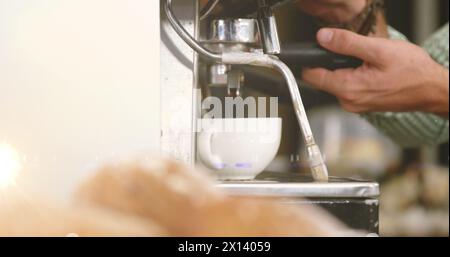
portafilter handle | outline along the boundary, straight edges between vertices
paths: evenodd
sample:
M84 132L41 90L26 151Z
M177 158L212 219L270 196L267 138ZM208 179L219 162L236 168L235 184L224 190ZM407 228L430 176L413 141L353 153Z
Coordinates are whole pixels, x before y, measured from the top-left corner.
M346 56L334 53L325 49L316 43L292 43L282 45L281 53L278 56L281 60L290 66L294 66L304 68L325 68L331 70L343 69L348 68L355 68L360 67L363 63L363 61L357 58L349 56Z

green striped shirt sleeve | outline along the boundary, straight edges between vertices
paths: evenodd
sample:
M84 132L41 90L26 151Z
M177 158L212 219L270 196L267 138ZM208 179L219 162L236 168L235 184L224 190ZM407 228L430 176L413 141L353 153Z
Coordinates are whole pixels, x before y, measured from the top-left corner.
M365 118L372 124L398 144L404 147L409 147L432 146L447 142L449 139L449 120L432 114L419 112L401 113L393 113L387 112L385 113L372 113L361 115ZM436 61L448 69L449 61L449 23L430 38L423 46ZM390 27L389 32L392 39L403 40L408 40L401 34Z

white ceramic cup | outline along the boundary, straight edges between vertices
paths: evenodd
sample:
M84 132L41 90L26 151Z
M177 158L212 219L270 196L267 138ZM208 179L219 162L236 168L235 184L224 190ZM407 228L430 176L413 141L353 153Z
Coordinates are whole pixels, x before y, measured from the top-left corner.
M281 140L282 128L282 118L244 118L242 119L204 119L200 120L201 129L198 136L198 148L199 156L203 163L215 173L220 180L252 180L260 173L265 170L275 157L279 149Z

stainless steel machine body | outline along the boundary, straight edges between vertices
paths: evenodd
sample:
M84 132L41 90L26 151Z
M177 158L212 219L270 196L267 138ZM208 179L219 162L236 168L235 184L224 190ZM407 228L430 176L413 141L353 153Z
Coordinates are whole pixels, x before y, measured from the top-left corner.
M161 90L162 94L161 119L162 128L161 135L161 144L162 153L170 157L191 165L197 164L196 133L196 120L201 117L200 92L211 84L222 85L229 84L230 78L231 65L220 62L220 55L205 59L199 58L199 54L192 50L193 45L186 44L174 30L166 17L164 10L165 0L161 0ZM351 227L357 229L361 229L374 233L378 233L378 184L374 183L331 178L329 182L316 183L312 177L304 177L292 174L265 173L255 181L219 183L219 187L234 195L252 195L277 198L288 204L318 204L329 210ZM207 44L211 50L219 48L222 50L237 47L245 51L251 51L248 46L254 43L253 39L242 36L228 34L224 31L218 30L208 34L204 24L200 22L198 0L178 0L173 2L173 10L184 30L198 42L209 40L202 48ZM220 18L221 25L215 24L214 28L237 25ZM240 3L247 3L251 11L256 0L239 0ZM239 41L238 45L224 47L224 41ZM257 15L257 12L247 12L242 19ZM276 51L276 44L269 47L264 47L266 51ZM269 1L270 3L277 4L285 1Z
M308 158L308 162L312 175L316 181L328 181L328 170L324 161L321 151L314 138L295 76L288 66L275 55L280 53L278 48L279 42L274 14L272 10L271 0L252 0L256 5L257 19L259 26L259 32L262 43L263 51L246 52L240 51L235 51L215 52L201 44L196 37L188 32L179 21L174 12L173 4L173 0L164 0L164 10L168 20L175 32L204 60L211 63L218 63L230 65L243 65L269 68L274 70L281 74L285 80L290 93L294 111L296 115L299 126L302 133ZM230 3L226 1L222 3ZM211 0L216 2L218 0Z
M163 9L164 1L160 0L161 37L161 49L160 53L161 73L160 83L161 87L161 154L190 165L194 165L196 156L195 133L195 122L199 116L197 102L197 89L199 88L197 72L198 62L197 55L176 33L168 21ZM198 36L198 0L184 0L182 1L177 1L175 11L185 29L194 36Z

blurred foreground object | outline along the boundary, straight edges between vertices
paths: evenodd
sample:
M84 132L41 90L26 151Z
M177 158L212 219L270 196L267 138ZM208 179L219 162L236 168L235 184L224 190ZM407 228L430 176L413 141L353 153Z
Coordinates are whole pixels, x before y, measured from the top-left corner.
M274 200L231 198L215 187L214 180L198 171L192 170L173 162L156 159L115 164L103 168L82 186L76 196L76 202L66 207L54 204L49 201L40 199L33 194L26 194L18 184L0 190L0 236L343 236L356 235L320 208L309 206L300 207L283 205Z
M6 190L0 190L0 236L39 236L54 236L58 237L73 236L161 236L167 234L162 229L150 221L124 215L110 211L102 210L98 208L78 208L64 207L54 204L50 201L28 195L16 188L11 187Z
M109 208L155 221L175 236L335 236L344 235L347 229L336 220L320 209L308 206L300 207L283 205L274 201L257 199L227 197L223 192L216 188L212 180L198 171L191 170L170 161L138 161L106 167L83 186L79 194L80 201L95 206L100 206Z

